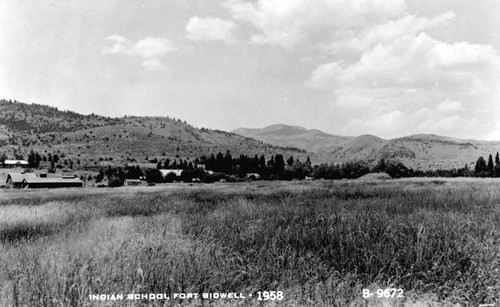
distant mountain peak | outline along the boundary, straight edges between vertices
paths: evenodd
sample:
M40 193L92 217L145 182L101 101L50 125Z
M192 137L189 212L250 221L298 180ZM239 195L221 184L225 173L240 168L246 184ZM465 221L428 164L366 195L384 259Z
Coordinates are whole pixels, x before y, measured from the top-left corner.
M329 152L337 149L347 142L354 138L350 137L344 137L332 135L321 131L317 129L311 129L309 130L303 127L280 124L275 124L260 129L256 128L239 128L232 131L234 133L249 137L258 139L271 144L288 147L296 147L311 152Z

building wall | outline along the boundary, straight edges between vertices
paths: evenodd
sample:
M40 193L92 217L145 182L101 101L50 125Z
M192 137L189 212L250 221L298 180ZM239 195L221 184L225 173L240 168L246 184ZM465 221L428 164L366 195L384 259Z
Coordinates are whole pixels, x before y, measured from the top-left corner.
M81 187L83 186L81 182L35 182L29 183L29 182L25 184L24 188L55 188L74 187Z

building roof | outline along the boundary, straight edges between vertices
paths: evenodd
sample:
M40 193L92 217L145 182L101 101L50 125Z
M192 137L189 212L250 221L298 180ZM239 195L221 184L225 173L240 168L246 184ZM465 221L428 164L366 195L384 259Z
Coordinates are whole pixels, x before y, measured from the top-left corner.
M180 176L183 170L181 169L160 169L160 171L164 177L168 174L171 173L173 173L177 175L178 176Z
M27 161L23 160L9 160L7 159L3 162L6 164L17 164L28 165L29 163Z
M13 183L20 183L26 178L37 178L35 173L8 173L7 180L8 181L10 177Z
M26 178L21 182L26 183L82 183L82 181L78 178L67 179L59 178L42 178L37 177L33 178Z

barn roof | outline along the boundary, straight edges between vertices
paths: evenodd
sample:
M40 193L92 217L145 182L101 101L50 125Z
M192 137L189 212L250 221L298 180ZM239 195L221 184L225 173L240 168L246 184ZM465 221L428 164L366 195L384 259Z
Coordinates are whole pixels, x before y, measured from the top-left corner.
M37 178L35 173L8 173L7 180L11 179L13 183L20 183L26 178Z
M63 178L42 178L36 177L34 178L25 178L23 181L23 183L67 183L71 182L72 183L76 182L77 183L81 183L82 181L78 178L65 179Z

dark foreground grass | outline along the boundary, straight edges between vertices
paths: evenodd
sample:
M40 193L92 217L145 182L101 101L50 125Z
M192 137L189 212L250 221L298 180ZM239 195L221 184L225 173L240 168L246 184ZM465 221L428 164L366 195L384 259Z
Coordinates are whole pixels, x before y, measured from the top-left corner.
M391 301L393 305L404 305L425 296L427 305L459 304L466 306L500 302L500 192L494 184L481 182L445 184L435 183L390 182L373 184L324 182L306 186L294 184L263 188L235 186L226 189L196 188L153 193L141 192L130 195L97 195L37 199L32 203L25 199L13 200L0 204L0 288L0 305L91 306L98 304L89 301L88 294L206 292L237 292L254 293L262 290L281 290L285 298L281 304L305 306L363 306L376 304L377 300L365 300L360 296L363 288L403 288L408 298ZM209 301L204 304L258 304L254 298L243 301ZM169 301L166 305L178 303L198 305L193 301ZM2 212L11 218L1 220ZM149 302L158 305L166 302Z

